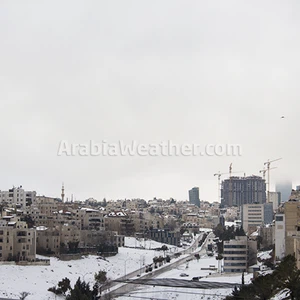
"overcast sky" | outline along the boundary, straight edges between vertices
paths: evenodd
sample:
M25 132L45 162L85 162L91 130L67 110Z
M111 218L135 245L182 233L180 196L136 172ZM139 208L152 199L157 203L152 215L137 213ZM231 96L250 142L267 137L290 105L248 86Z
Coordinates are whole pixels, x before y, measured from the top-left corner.
M82 200L92 197L99 199L173 197L180 200L188 199L188 189L199 185L201 199L212 201L217 199L217 178L212 175L218 171L228 172L229 163L233 162L233 171L241 171L249 175L258 173L268 159L284 158L271 166L279 166L272 171L271 185L281 178L290 179L300 184L299 168L300 48L300 1L175 1L140 1L0 1L0 99L1 173L0 190L6 190L13 185L21 185L28 190L35 190L41 195L60 196L61 182L65 182L66 196ZM85 143L90 140L114 143L120 140L129 143L134 140L140 143L158 143L169 140L175 143L220 144L232 143L241 145L242 155L238 157L173 157L101 157L77 157L56 156L61 139L74 143Z

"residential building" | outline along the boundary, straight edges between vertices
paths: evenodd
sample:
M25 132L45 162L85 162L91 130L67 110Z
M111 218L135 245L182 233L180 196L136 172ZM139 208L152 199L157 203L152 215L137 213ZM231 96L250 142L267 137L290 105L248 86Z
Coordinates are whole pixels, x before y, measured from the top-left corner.
M245 231L251 233L256 230L258 226L261 226L265 224L271 224L273 220L273 208L272 203L259 204L255 203L253 204L246 204L242 206L242 225Z
M19 261L31 261L35 260L36 252L36 233L35 229L28 229L26 222L21 221L15 216L7 216L0 220L0 261L12 261L10 260Z
M149 238L161 243L173 245L178 246L180 245L180 232L171 231L164 229L154 229L149 231Z
M297 234L300 230L300 201L298 200L290 199L290 200L284 203L285 225L285 255L294 254L294 238L297 237Z
M48 228L44 226L40 226L36 227L36 236L37 234L36 241L36 248L37 253L42 255L45 254L56 254L56 255L60 253L60 250L61 238L59 230L55 228Z
M253 265L257 263L256 257L257 253L257 242L255 241L249 240L247 236L236 236L235 240L224 241L224 249L223 253L224 259L224 273L240 273L248 271L249 266Z
M199 207L200 207L200 202L199 191L199 187L195 187L190 190L189 191L189 201L190 203L195 205Z
M283 203L289 200L289 198L291 194L292 188L292 182L288 180L284 181L283 181L276 183L275 188L276 192L280 192L281 196L280 203L283 202Z
M30 206L35 200L36 196L36 192L34 191L25 191L21 186L19 187L12 187L14 188L7 190L9 191L0 191L0 203L5 203L11 206L15 206L21 208L25 208L26 206Z
M274 236L275 232L275 226L272 225L274 224L268 224L260 227L259 227L258 231L258 235L261 236L262 240L260 247L261 249L269 247L271 247L275 244L275 240Z
M132 236L134 235L134 224L133 220L129 215L122 211L114 211L104 216L104 222L106 230L110 231L114 231L118 233L119 235Z
M269 200L270 198L269 202L273 204L273 210L277 210L281 202L281 193L279 192L271 192L270 190L269 195Z
M283 213L279 213L275 215L275 256L276 260L281 260L285 255L285 214Z
M264 205L262 204L246 204L242 206L242 226L245 231L249 233L251 233L256 230L258 226L262 226L264 223Z
M264 224L271 224L273 222L274 218L273 203L266 203L263 205L264 209Z
M238 177L234 176L229 179L225 179L222 183L221 192L221 204L228 207L235 206L240 206L246 204L258 203L262 204L266 202L266 185L265 180L261 177L252 175L254 176L242 177Z

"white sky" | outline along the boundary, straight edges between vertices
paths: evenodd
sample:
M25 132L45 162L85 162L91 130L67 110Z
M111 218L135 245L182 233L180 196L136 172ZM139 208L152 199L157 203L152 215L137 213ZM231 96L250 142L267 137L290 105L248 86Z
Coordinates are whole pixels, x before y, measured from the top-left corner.
M174 0L156 1L38 1L0 1L0 82L1 190L6 190L13 185L23 185L25 189L34 189L41 194L59 197L61 184L65 182L66 194L83 200L89 197L113 199L138 197L148 199L155 197L188 199L188 189L199 185L201 199L211 201L217 199L217 180L213 173L228 171L229 164L233 161L233 171L242 171L249 175L258 173L267 159L284 158L275 164L278 168L272 172L271 183L282 178L293 180L294 184L300 183L298 140L299 121L300 33L300 1L178 1ZM122 140L129 143L133 140L143 143L157 143L168 140L178 143L196 143L204 146L209 143L240 143L243 153L238 157L57 157L59 142L64 139L74 143L85 143L92 139L99 142L103 140L113 143Z

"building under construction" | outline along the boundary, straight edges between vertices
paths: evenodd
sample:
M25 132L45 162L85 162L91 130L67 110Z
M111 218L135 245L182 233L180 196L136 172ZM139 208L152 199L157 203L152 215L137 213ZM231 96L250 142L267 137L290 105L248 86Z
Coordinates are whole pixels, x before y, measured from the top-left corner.
M221 204L228 207L233 206L240 206L244 204L260 203L261 204L266 203L266 184L265 179L259 176L256 176L252 176L242 177L238 177L234 176L229 178L222 181L221 190Z

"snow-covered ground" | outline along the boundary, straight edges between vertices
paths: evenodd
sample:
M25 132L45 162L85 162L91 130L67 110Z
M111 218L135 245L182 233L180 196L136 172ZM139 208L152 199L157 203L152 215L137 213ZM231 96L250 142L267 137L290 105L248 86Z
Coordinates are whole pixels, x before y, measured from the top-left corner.
M9 298L19 298L20 292L29 292L30 294L25 300L52 300L60 298L47 291L49 287L53 287L62 279L66 277L71 280L71 286L75 283L78 277L93 284L94 282L94 274L101 270L107 271L107 277L113 280L138 269L144 264L149 264L153 262L153 257L163 255L162 251L149 250L148 246L152 248L160 248L163 244L148 240L144 249L120 247L119 252L116 256L103 259L91 255L79 260L65 261L60 261L55 258L51 258L50 266L28 266L0 265L0 297ZM186 269L186 264L182 265L159 276L161 278L183 278L179 276L182 272L189 275L188 279L197 276L203 276L203 280L219 281L241 283L241 275L231 276L217 274L217 276L209 275L212 271L202 270L200 269L213 265L218 266L218 261L213 257L207 257L205 254L199 261L195 260L191 261ZM149 293L154 296L164 295L164 299L197 299L195 293L201 293L200 300L203 295L202 291L192 289L162 288L144 287L143 292ZM231 290L208 290L204 293L215 293L230 294ZM131 238L126 238L125 245L135 245L136 241ZM173 246L166 245L171 249L170 252L182 249L182 248L175 249ZM252 275L245 275L246 282ZM142 298L142 294L136 297ZM128 299L125 296L121 299Z
M132 291L131 293L118 298L119 300L139 299L143 299L143 297L155 299L170 299L174 300L201 299L223 299L232 292L232 289L211 289L205 290L201 289L168 287L152 286L146 286L142 290ZM229 283L235 283L240 284L242 276L241 274L235 274L231 275L220 274L215 271L205 270L201 270L201 268L207 268L212 265L218 268L218 262L215 257L209 257L205 255L198 260L200 261L194 260L186 264L182 265L156 277L157 278L171 278L191 280L194 277L203 277L200 281L224 282ZM250 283L253 274L245 274L245 283ZM186 273L189 277L180 277L181 273Z
M153 256L164 255L160 251L125 248L121 247L117 255L106 259L106 261L95 256L90 255L80 260L65 261L61 261L55 258L51 258L50 266L26 266L4 265L0 265L0 298L4 297L18 298L20 293L24 291L31 293L25 300L38 300L55 299L55 295L47 291L49 287L55 286L61 279L66 277L71 280L72 286L80 276L83 280L94 283L94 274L101 270L107 270L107 276L111 279L115 279L124 275L138 269L143 263L148 264L153 262Z

